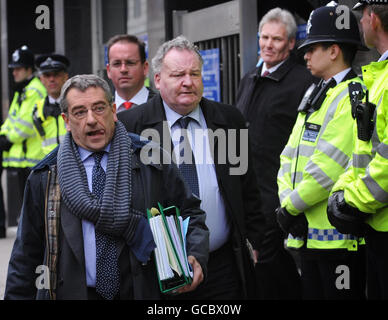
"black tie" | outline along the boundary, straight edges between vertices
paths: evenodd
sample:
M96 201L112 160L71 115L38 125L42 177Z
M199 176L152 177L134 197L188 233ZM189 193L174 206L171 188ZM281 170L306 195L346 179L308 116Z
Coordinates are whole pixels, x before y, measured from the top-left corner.
M187 129L188 125L191 120L191 117L182 117L176 121L180 125L181 129L181 135L179 145L179 154L181 159L179 169L185 180L191 188L192 193L199 197L199 189L198 178L196 169L195 160L190 144L187 133Z
M118 257L116 241L112 236L95 231L96 243L96 292L100 294L104 299L111 300L115 297L119 290L120 285L118 262ZM104 152L93 153L95 164L92 171L92 193L101 199L104 192L105 182L105 172L101 166L100 162L104 154Z

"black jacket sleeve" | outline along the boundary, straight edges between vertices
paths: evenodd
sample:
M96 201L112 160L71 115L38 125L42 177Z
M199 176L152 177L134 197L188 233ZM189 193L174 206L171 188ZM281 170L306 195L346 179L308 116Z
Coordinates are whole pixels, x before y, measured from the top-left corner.
M26 183L25 193L21 215L18 226L17 235L10 258L4 299L35 299L37 292L36 280L41 274L37 267L43 265L45 248L44 229L44 194L41 182L42 175L33 171Z

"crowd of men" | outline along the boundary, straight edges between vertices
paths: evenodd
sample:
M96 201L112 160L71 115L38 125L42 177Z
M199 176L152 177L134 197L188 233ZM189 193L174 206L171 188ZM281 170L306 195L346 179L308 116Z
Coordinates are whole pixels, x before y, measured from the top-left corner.
M59 54L46 54L36 57L25 45L15 51L10 64L15 82L14 98L0 132L3 167L18 178L22 203L17 235L9 264L5 299L153 299L186 300L277 299L388 299L388 254L385 249L388 244L388 169L387 113L388 103L388 0L361 0L353 9L361 12L361 34L355 14L349 8L349 28L339 28L337 21L342 13L334 3L313 10L308 21L306 38L295 51L297 26L291 12L277 8L271 10L259 21L260 64L241 79L235 107L203 98L202 58L196 46L182 35L161 45L151 61L156 91L144 86L149 69L144 43L133 35L116 35L108 43L107 75L116 90L113 95L106 81L94 75L78 75L68 78L69 59ZM164 207L177 206L182 216L189 219L186 242L188 260L193 270L192 280L169 295L161 294L153 252L156 246L145 212L159 203ZM381 59L362 68L362 76L357 76L352 66L358 50L367 50L366 46L377 49ZM37 286L37 266L48 267L49 285ZM4 210L0 208L0 237L5 237ZM296 52L303 55L306 66L299 62ZM33 75L37 66L39 78Z

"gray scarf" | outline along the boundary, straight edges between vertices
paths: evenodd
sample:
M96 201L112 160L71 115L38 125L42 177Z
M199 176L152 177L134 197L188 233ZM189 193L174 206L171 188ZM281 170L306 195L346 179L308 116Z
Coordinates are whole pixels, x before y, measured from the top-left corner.
M131 172L132 164L132 141L128 135L123 124L117 121L115 131L111 143L106 172L106 182L103 196L100 200L89 191L86 172L83 164L80 158L77 146L72 137L71 133L67 133L64 140L60 145L58 152L57 164L58 168L58 179L61 191L61 195L64 202L69 209L71 213L75 215L81 219L85 219L92 222L98 231L119 237L124 237L127 243L131 241L139 221L141 217L137 211L131 208L132 200L132 176Z

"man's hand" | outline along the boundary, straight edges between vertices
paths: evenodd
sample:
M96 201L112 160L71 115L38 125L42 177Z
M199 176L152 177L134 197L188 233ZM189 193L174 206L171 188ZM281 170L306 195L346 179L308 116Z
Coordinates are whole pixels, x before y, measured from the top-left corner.
M188 256L188 261L192 267L194 276L193 279L192 283L182 287L177 290L177 293L182 293L189 292L195 290L202 281L203 281L204 277L201 265L199 263L194 256Z

